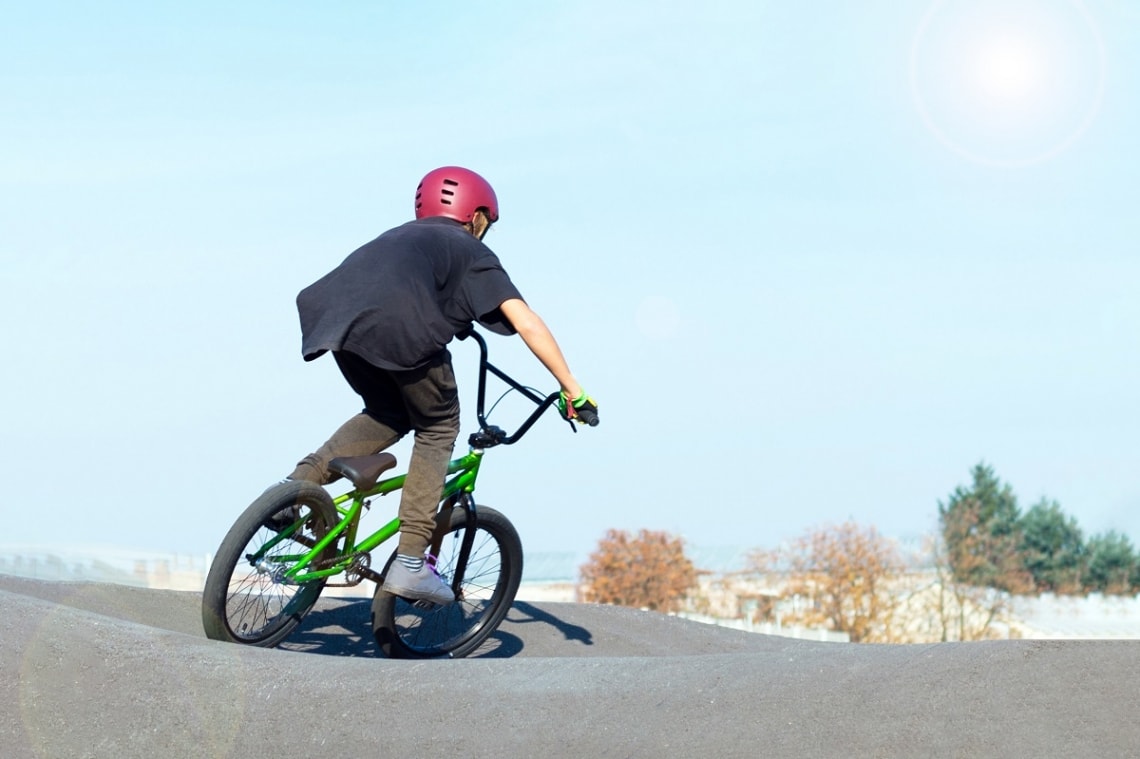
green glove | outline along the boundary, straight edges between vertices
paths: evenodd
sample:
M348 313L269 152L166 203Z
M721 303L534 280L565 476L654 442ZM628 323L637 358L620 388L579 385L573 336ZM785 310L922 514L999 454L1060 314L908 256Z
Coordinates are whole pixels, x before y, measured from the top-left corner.
M579 396L571 400L564 392L560 392L558 403L559 411L564 418L576 421L580 424L586 424L590 426L598 425L597 403L583 391Z

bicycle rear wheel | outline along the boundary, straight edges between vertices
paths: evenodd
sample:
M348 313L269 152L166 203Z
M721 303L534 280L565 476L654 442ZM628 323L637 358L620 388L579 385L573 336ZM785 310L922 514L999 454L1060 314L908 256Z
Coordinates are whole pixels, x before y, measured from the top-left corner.
M372 603L372 626L377 642L385 655L397 658L463 657L475 651L499 625L512 604L521 579L523 561L522 546L516 530L505 516L491 508L480 506L477 511L477 522L473 543L456 602L441 606L411 601L385 592L378 586ZM455 575L467 524L467 514L462 508L454 508L451 512L436 569L449 584ZM394 553L385 567L385 572L395 558Z
M226 535L211 565L203 592L202 619L207 638L263 647L273 647L290 634L315 603L325 584L324 579L300 584L287 580L284 575L339 521L331 498L323 488L311 482L288 481L267 490L246 509ZM335 546L331 544L317 560L334 558L336 554Z

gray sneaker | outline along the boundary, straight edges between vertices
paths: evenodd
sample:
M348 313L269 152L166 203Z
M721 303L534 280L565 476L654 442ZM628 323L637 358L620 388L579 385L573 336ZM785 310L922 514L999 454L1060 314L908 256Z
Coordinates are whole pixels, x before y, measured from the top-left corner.
M452 603L455 599L453 591L436 573L428 562L418 571L413 572L397 559L389 567L383 583L383 590L388 593L411 600L423 600L442 605Z

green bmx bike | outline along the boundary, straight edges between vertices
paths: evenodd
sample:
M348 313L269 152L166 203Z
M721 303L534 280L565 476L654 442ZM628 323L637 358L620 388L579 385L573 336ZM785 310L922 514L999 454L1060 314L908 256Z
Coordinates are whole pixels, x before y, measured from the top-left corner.
M387 656L408 658L463 657L473 652L497 629L513 602L522 575L523 551L517 531L502 513L474 501L475 484L486 449L516 443L558 399L558 392L543 397L488 362L485 339L472 330L459 337L473 337L480 349L477 416L480 429L469 437L469 453L450 462L435 521L436 527L429 552L435 558L435 569L455 592L456 602L444 605L405 599L382 590L384 576L395 556L395 550L379 572L372 568L371 552L399 532L400 520L395 517L371 534L360 538L360 521L374 499L401 490L406 476L381 477L397 465L395 457L387 453L331 460L328 469L352 483L352 490L334 498L324 487L309 482L287 481L268 489L242 513L223 540L212 563L204 587L202 612L204 628L208 638L270 648L284 640L311 610L325 586L356 586L366 579L376 584L370 620L380 650ZM488 371L537 405L512 435L487 422L484 409ZM596 415L582 420L596 425Z

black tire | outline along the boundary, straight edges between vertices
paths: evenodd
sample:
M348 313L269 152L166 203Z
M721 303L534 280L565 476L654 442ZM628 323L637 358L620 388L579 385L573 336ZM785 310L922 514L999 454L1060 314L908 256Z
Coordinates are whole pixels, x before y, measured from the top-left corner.
M453 603L441 606L413 602L385 592L378 585L372 606L373 631L380 649L387 657L402 658L464 657L476 650L497 628L513 603L522 575L523 558L521 542L515 529L505 516L491 508L480 506L477 510L477 524L474 541L457 600ZM438 572L449 583L453 577L466 527L466 511L457 507L450 512L450 520L437 563ZM385 567L385 572L395 558L394 553Z
M284 562L272 562L273 557L304 554L338 522L338 513L328 493L315 483L289 481L270 488L247 508L225 536L211 565L204 587L202 610L203 625L208 638L262 647L273 647L289 635L315 603L325 584L324 580L298 584L282 581L281 575L291 566ZM258 566L251 560L280 534L285 538L267 550ZM282 510L297 506L296 519L274 519ZM334 558L336 552L335 545L330 545L320 559Z

